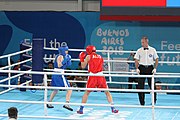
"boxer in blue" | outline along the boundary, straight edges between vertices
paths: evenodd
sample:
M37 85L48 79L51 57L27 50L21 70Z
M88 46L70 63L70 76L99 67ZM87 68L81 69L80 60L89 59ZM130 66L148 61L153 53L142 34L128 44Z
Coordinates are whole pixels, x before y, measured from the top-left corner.
M72 64L71 61L71 57L68 53L68 46L64 46L59 48L58 49L59 53L60 54L56 55L54 63L54 68L55 72L59 72L64 73L64 69L65 69ZM53 75L52 78L51 86L58 87L70 87L70 85L66 78L65 79L64 75ZM72 92L72 90L67 90L66 97L66 103L69 103ZM49 101L50 102L52 102L53 99L58 92L58 90L54 90L51 94ZM63 108L65 108L71 111L73 111L73 109L68 105L64 105ZM47 104L47 107L49 108L53 108L55 107L50 104Z

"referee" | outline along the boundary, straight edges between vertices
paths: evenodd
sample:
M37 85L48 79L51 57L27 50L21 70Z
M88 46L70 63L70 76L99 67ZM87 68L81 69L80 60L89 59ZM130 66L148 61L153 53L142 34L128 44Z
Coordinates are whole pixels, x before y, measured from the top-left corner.
M149 41L147 37L142 37L141 42L142 47L138 49L134 57L135 59L136 72L141 75L151 75L156 73L156 69L158 65L158 58L159 58L155 49L155 48L149 46L148 43ZM143 105L145 104L145 94L144 92L140 92L138 93L140 104ZM140 89L144 89L145 80L146 78L140 78L138 80L138 84L137 88ZM149 87L151 88L151 78L147 78ZM156 104L156 93L154 93L154 100ZM156 89L156 88L157 87L153 88Z

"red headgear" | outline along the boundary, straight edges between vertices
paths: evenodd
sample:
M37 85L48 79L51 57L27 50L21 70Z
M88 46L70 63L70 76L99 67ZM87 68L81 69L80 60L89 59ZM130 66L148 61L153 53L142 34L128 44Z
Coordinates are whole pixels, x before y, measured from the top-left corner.
M86 51L89 56L92 52L96 52L96 47L92 45L88 45L86 48Z

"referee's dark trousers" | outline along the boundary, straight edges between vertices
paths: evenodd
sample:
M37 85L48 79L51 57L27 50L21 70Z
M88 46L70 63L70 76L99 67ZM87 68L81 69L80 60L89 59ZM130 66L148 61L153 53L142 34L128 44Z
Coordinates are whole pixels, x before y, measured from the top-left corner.
M154 69L153 66L153 65L148 66L140 65L139 64L140 75L152 75L152 70ZM140 89L144 89L145 82L146 78L139 78L138 80L138 84L137 88ZM144 105L145 103L145 93L143 92L138 92L139 100L141 105ZM151 89L151 78L147 78L148 80L148 84ZM154 100L156 104L156 99L157 101L156 97L156 93L154 93ZM154 84L155 88L153 89L156 89L156 87Z

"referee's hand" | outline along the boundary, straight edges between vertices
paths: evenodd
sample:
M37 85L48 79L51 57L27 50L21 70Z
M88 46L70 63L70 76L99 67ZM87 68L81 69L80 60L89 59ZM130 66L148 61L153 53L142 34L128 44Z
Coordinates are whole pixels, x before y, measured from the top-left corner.
M153 74L156 74L156 70L155 67L152 71Z
M138 69L136 69L137 74L140 74L140 70Z

